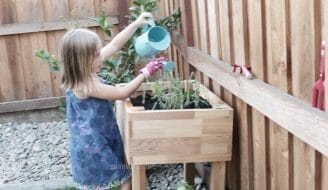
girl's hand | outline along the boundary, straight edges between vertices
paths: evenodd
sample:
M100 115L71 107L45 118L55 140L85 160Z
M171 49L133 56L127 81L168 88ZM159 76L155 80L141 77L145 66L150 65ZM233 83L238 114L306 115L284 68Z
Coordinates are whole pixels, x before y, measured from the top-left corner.
M149 20L153 20L154 19L152 14L148 12L144 12L140 14L140 16L135 20L137 21L135 21L138 26L138 27L149 23Z
M160 62L160 61L155 60L153 61L152 61L145 66L144 68L139 71L140 73L144 74L146 78L147 78L155 73L160 69L162 69L163 66L162 65Z

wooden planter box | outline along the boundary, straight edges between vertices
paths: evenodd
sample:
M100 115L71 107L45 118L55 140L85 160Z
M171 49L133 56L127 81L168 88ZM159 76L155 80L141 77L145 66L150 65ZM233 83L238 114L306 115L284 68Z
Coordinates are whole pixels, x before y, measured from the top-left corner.
M142 107L134 107L129 100L116 102L117 119L124 142L126 156L127 160L130 165L140 165L170 163L205 162L227 161L231 160L232 144L232 134L233 110L214 94L202 85L200 85L201 96L206 99L213 107L209 109L191 109L169 110L146 110ZM136 91L140 93L143 89L150 90L150 83L145 83Z

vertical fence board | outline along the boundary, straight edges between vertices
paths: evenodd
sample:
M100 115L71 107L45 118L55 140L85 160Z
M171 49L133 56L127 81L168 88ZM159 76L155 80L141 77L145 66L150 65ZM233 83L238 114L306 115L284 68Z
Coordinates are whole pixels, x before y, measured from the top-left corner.
M14 101L18 99L25 99L25 88L23 74L23 69L21 64L22 60L20 56L19 43L19 38L15 35L16 36L4 37L0 37L1 48L3 51L2 57L0 62L2 66L1 71L2 74L0 75L2 78L0 88L1 96L4 98L0 101L6 102L4 101Z
M292 54L292 94L307 102L310 100L312 86L314 82L315 71L313 66L315 61L315 42L314 33L315 35L314 26L314 12L313 2L305 0L291 0L291 5L293 5L291 9L291 36L292 44L291 48ZM315 150L310 147L297 137L294 137L294 174L300 173L304 172L304 175L294 175L294 185L295 189L302 189L310 190L315 189L314 178L315 180ZM302 24L298 21L301 20Z
M281 0L275 1L265 1L265 16L267 27L266 26L267 52L267 64L268 82L273 85L283 90L287 91L287 50L287 42L286 38L287 32L285 24L286 24L286 14L285 1ZM289 168L289 141L288 132L275 123L270 121L269 132L269 154L270 166L269 177L267 183L270 183L270 189L289 189L289 177L290 173Z
M60 17L65 18L69 18L69 5L67 1L65 0L60 0L56 1L43 1L45 16L44 14L44 19L50 21L54 20L58 20ZM51 32L47 32L47 50L53 54L53 55L59 59L60 54L59 53L59 43L65 31L55 31ZM59 96L64 95L63 90L59 88L59 87L61 83L61 72L53 72L51 73L51 77L53 96Z
M35 50L41 48L46 50L46 36L44 32L39 32L41 33L27 34L20 35L21 58L23 66L24 72L24 78L25 86L26 98L31 99L31 98L46 97L52 97L52 92L50 79L50 75L45 64L41 64L40 60L34 56ZM44 18L42 1L38 0L30 0L28 1L16 1L16 16L18 22L35 21L42 21Z
M191 0L191 6L193 14L192 15L192 22L194 38L194 46L200 49L201 49L201 41L200 32L199 19L198 2L197 0ZM197 69L195 73L198 81L201 81L201 74Z
M194 46L198 48L200 48L200 37L199 32L200 34L199 30L198 15L197 0L191 0L192 15L192 24L193 28L192 28L194 36Z
M231 64L231 54L230 41L231 37L230 33L229 16L230 18L229 11L229 0L219 0L218 11L219 9L219 19L220 33L221 45L220 43L221 55L223 57L219 57L225 62Z
M315 73L314 69L315 57L315 41L314 33L315 35L314 26L314 13L313 2L305 0L291 0L291 4L293 5L291 9L291 30L292 50L292 88L292 94L306 101L309 101L311 97L311 92L312 86L314 82Z
M328 45L328 0L327 2L326 0L321 2L321 14L322 28L321 32L322 40L323 40L327 43L325 44ZM328 157L324 156L322 156L322 163L321 182L321 190L328 189ZM328 111L328 78L327 80L328 72L328 50L326 50L325 57L325 103L325 107L327 113Z
M197 2L198 14L198 18L199 32L200 38L199 36L200 42L200 49L204 52L209 53L209 44L208 31L208 27L207 2L206 0L198 0ZM201 76L201 80L204 85L204 86L208 87L209 85L209 78L205 75L207 74L202 73Z
M2 24L9 24L13 23L16 19L15 6L14 2L11 0L4 0L0 1L0 15L1 13L0 22Z
M71 13L74 14L70 16L77 17L89 17L94 15L95 14L94 5L94 0L74 0L76 1L71 1ZM112 5L115 6L115 4Z
M225 63L232 64L231 57L231 44L232 42L230 26L230 14L231 10L229 4L232 1L226 0L219 0L218 3L219 20L220 34L221 43L219 44L220 48L220 59L222 59ZM238 168L238 164L235 163L238 162L238 158L235 156L238 156L238 149L234 148L233 151L233 155L235 155L232 159L232 161L227 163L227 185L232 189L236 189L240 186L240 182L238 178L239 169L232 169L234 168ZM229 104L232 108L233 106L233 96L229 91L222 89L221 96L225 102ZM233 138L233 143L237 142L238 144L238 141L236 137ZM214 88L219 85L217 84L212 86L214 86ZM237 130L233 132L235 133L233 134L237 134ZM220 90L221 91L221 87L218 87Z
M248 7L248 20L249 28L248 26L249 42L249 64L252 68L252 73L258 78L264 80L265 75L264 70L265 70L264 53L263 34L265 31L265 25L263 25L263 17L262 13L263 1L257 0L250 0L247 5ZM254 176L254 190L261 190L267 188L267 183L266 179L267 171L266 172L267 164L266 150L268 147L266 144L266 130L265 117L260 113L254 109L252 109L252 132L253 142Z
M119 0L94 0L94 7L95 15L99 15L103 14L108 15L119 15L121 14L119 7L119 2L123 1L122 0L118 1ZM123 2L123 4L130 4L127 2ZM131 4L127 6L129 7L132 6L132 1ZM121 16L125 16L125 13L121 13L124 15ZM123 0L125 1L127 0Z
M197 1L198 15L198 23L199 31L200 45L199 47L203 52L208 53L208 43L207 26L208 28L207 21L207 11L206 4L205 0L199 0Z
M0 59L0 63L2 67L0 74L1 78L0 83L0 101L2 102L13 101L19 99L25 99L25 87L23 82L23 71L20 57L19 44L19 40L18 36L14 35L9 37L4 36L0 36L0 44L2 52L2 55ZM1 1L0 8L1 10L0 14L1 24L10 24L16 22L16 15L15 2L9 0Z
M236 106L237 112L238 122L234 129L238 127L240 141L239 145L240 151L240 169L241 185L241 189L249 190L253 188L253 172L252 168L253 166L252 151L250 127L250 113L247 104L240 99L236 99ZM233 30L232 31L234 63L240 65L246 65L246 58L245 45L246 41L245 30L244 16L243 1L232 1L232 26Z
M208 14L207 17L209 18L208 21L209 41L210 51L209 51L212 57L219 59L219 44L221 44L220 35L220 27L218 26L219 22L218 1L214 0L208 0L207 6L208 12L207 10Z
M192 9L191 0L180 0L181 17L182 23L182 33L186 41L186 46L194 46L193 28L192 21L192 14L193 16ZM184 64L184 79L189 76L191 72L190 70L189 63L184 59L185 60L183 64Z

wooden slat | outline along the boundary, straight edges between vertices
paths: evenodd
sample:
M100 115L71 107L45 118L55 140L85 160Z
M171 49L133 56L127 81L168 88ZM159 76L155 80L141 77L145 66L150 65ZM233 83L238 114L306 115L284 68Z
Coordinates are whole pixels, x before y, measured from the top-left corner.
M207 9L205 0L197 0L198 18L197 22L198 22L199 31L200 45L199 47L203 52L208 53L209 53L208 42L208 37L207 30L208 32L207 15Z
M147 139L129 140L130 152L130 156L136 157L140 156L144 156L165 155L171 157L188 156L184 154L187 152L191 155L200 154L201 152L201 139L197 137L179 137L177 138L168 138L170 139L165 138ZM185 152L182 155L181 152ZM175 148L172 148L172 144L173 146Z
M251 130L249 115L249 110L248 105L244 102L242 100L238 99L237 101L236 99L237 122L236 123L238 128L239 140L240 160L241 189L247 190L251 190L254 189L253 184L254 180L253 179L253 165L252 153Z
M213 162L211 165L210 183L209 189L224 190L225 190L225 171L226 163L224 162Z
M205 52L208 53L209 53L209 45L210 45L209 41L208 16L207 11L208 13L207 6L207 1L205 0L199 0L197 1L198 19L199 31L200 49ZM209 79L206 75L205 73L201 73L200 78L200 80L199 80L204 86L209 87L210 83Z
M259 79L263 80L265 76L264 72L265 64L264 60L265 58L264 52L263 38L263 34L265 31L262 26L263 22L262 8L264 7L263 1L257 0L252 0L247 3L248 13L247 18L249 26L248 25L249 43L249 64L252 68L252 73ZM256 110L252 109L251 113L252 129L252 137L254 168L254 190L261 190L267 188L267 156L266 151L269 147L266 143L266 135L265 116L264 116Z
M314 15L314 5L312 2L305 0L291 0L291 19L295 18L299 19L299 22L291 22L291 32L290 36L294 36L291 38L292 74L292 94L308 103L311 98L311 91L315 75L315 71L313 66L316 60L315 57L315 41ZM303 172L307 175L294 175L294 189L315 190L315 150L304 143L301 139L294 137L293 147L294 157L294 174L298 174Z
M10 35L21 34L39 32L51 31L58 30L62 30L74 27L78 24L82 27L91 27L98 26L98 24L88 18L82 18L80 19L74 19L62 21L52 21L28 23L21 23L9 24L1 25L0 30L0 35ZM118 17L116 16L107 16L106 18L108 23L111 24L118 24Z
M191 4L192 14L193 12L192 17L192 27L193 25L192 30L193 30L194 46L199 48L200 46L200 37L199 32L200 34L199 30L200 31L199 27L198 14L197 1L195 0L191 0Z
M267 40L267 49L266 53L267 57L267 79L269 83L285 92L288 90L288 71L287 66L288 62L287 57L287 38L290 38L286 24L288 15L285 1L281 0L277 1L265 2L265 12L266 30L265 37ZM288 131L278 125L276 121L269 121L269 126L268 143L269 153L268 157L269 161L270 172L267 178L267 185L272 189L289 189L291 184L293 184L292 175L292 164L289 159L292 154L289 149L289 140ZM275 28L281 28L278 30Z
M251 136L250 129L249 112L247 104L240 99L236 99L237 122L234 128L238 128L239 139L240 163L241 189L245 190L249 190L254 189L253 184L253 172L252 168L253 166L252 153ZM246 36L247 32L246 27L247 26L243 18L245 14L243 7L244 1L231 1L232 19L232 33L233 55L234 63L240 65L245 65L247 60L246 47Z
M34 99L30 100L16 101L0 103L0 114L3 113L15 112L22 111L27 111L41 109L54 108L59 106L61 101L65 98L63 97L53 97L55 98L50 98Z
M186 40L188 46L192 46L194 45L194 41L193 30L192 31L193 26L192 19L193 17L192 12L192 8L191 6L192 0L180 0L181 17L182 23L182 31L183 35Z
M220 43L221 55L220 59L229 64L231 64L231 49L230 42L231 38L229 20L230 17L229 16L230 9L229 8L229 0L219 0L219 16L220 20L219 21L220 33L221 45Z
M133 165L131 166L132 172L132 190L139 190L146 189L146 170L145 166L141 165Z
M185 55L186 57L186 53L185 51L187 46L193 46L194 44L194 34L192 29L193 27L193 20L191 0L181 0L179 1L181 12L182 28L181 28L183 36L177 39L183 40L182 43L178 43L172 42L176 45L177 44L183 44L183 47L176 47L179 52L182 57L183 55L183 60L182 65L183 63L184 79L185 79L189 76L191 71L190 70L189 64L186 60ZM196 171L195 170L195 164L193 163L184 163L184 177L185 181L189 183L190 185L194 185L194 179ZM177 31L176 34L180 34ZM183 41L186 40L186 42ZM176 36L178 35L173 35Z
M194 179L196 172L195 168L195 164L193 163L183 163L184 168L183 173L184 171L184 177L183 177L186 182L192 186L194 185Z
M2 52L2 56L0 56L0 62L2 67L0 70L0 74L1 78L0 82L1 102L20 100L25 98L25 87L23 75L24 70L23 69L22 64L20 64L22 60L19 53L20 51L20 47L19 40L18 36L13 36L9 37L0 37L0 47L3 51Z
M220 27L218 26L220 22L219 17L219 2L216 0L208 0L207 3L207 13L208 23L209 41L208 39L209 47L209 54L215 58L219 59L219 45L221 44L220 33Z
M306 103L292 96L287 94L280 90L257 79L248 80L241 76L231 73L231 67L221 61L217 60L195 48L189 47L187 51L188 62L201 71L207 73L212 79L220 84L225 88L254 108L274 121L322 153L328 156L328 146L325 142L326 136L328 136L328 116L323 112L313 108ZM272 106L272 101L268 100L274 100L276 106ZM283 114L279 111L284 110Z
M23 81L23 68L21 64L22 60L20 56L20 47L19 40L18 36L12 36L8 37L4 36L0 36L0 47L2 51L2 54L0 58L0 62L2 67L0 71L1 80L0 81L0 86L1 102L8 101L12 101L25 98L25 84L21 81ZM7 0L1 2L1 16L1 24L4 24L16 22L17 18L16 19L15 2Z
M119 28L122 28L128 24L128 19L127 21L126 15L128 15L128 4L127 0L122 0L118 1L120 2L116 1L118 5L119 17Z
M232 1L228 0L219 0L219 13L220 21L219 19L221 44L220 45L221 55L220 59L224 61L225 63L232 64L233 59L232 58L232 47L233 47L231 35L232 28L231 11L231 5ZM239 153L239 149L238 146L239 142L238 135L238 131L234 127L233 136L233 147L232 158L231 162L227 162L227 185L230 189L235 190L240 189L240 180L239 176L240 172ZM221 84L214 80L213 81L214 84L219 84L222 91L221 93L224 101L233 108L234 106L234 96L227 90L223 88Z
M70 1L71 15L73 17L86 17L94 15L95 11L94 6L94 1L96 0L80 0L76 1Z
M29 34L23 34L19 36L20 46L20 54L22 62L20 64L22 63L24 80L20 82L25 83L25 93L27 99L32 99L46 97L51 97L52 95L50 76L47 65L41 63L41 61L34 55L34 51L40 48L46 49L46 35L44 32L40 32L33 35ZM17 22L23 22L27 20L32 20L36 22L41 22L44 18L43 6L42 1L37 0L32 3L25 1L20 1L20 3L16 5L16 16Z
M322 1L321 4L321 18L322 22L321 39L325 41L327 46L328 44L328 2L326 1ZM322 156L321 184L320 185L322 190L324 189L328 189L328 156ZM328 76L328 55L327 50L325 56L326 54L325 63L326 63L325 68L325 78L326 76L325 85L325 106L326 114L328 111Z
M150 163L155 164L161 164L174 163L193 162L208 162L223 161L227 161L231 160L231 155L230 153L228 154L219 154L201 155L197 154L191 156L186 154L182 155L174 154L174 157L169 158L165 155L152 155L140 156L136 156L130 161L135 165Z
M43 3L45 15L44 13L44 20L46 21L50 21L58 19L58 13L62 13L61 14L64 18L68 18L69 16L69 12L68 1L64 0L60 0L56 1L44 1ZM59 43L65 31L61 30L57 31L47 32L47 50L53 55L58 58L59 58L60 52ZM61 72L51 72L50 74L51 78L52 94L52 96L58 97L56 96L63 96L64 94L64 90L60 88L61 80Z

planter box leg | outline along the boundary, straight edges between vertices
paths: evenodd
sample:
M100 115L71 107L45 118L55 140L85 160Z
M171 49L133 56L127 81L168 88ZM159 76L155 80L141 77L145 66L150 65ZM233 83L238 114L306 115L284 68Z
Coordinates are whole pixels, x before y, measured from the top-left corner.
M225 176L226 166L226 162L212 162L211 165L210 186L209 190L225 190Z
M195 169L195 164L193 163L184 163L184 180L189 183L192 187L194 184L194 182L195 172L196 174Z
M146 188L146 173L145 166L143 165L132 165L132 190L145 190Z

